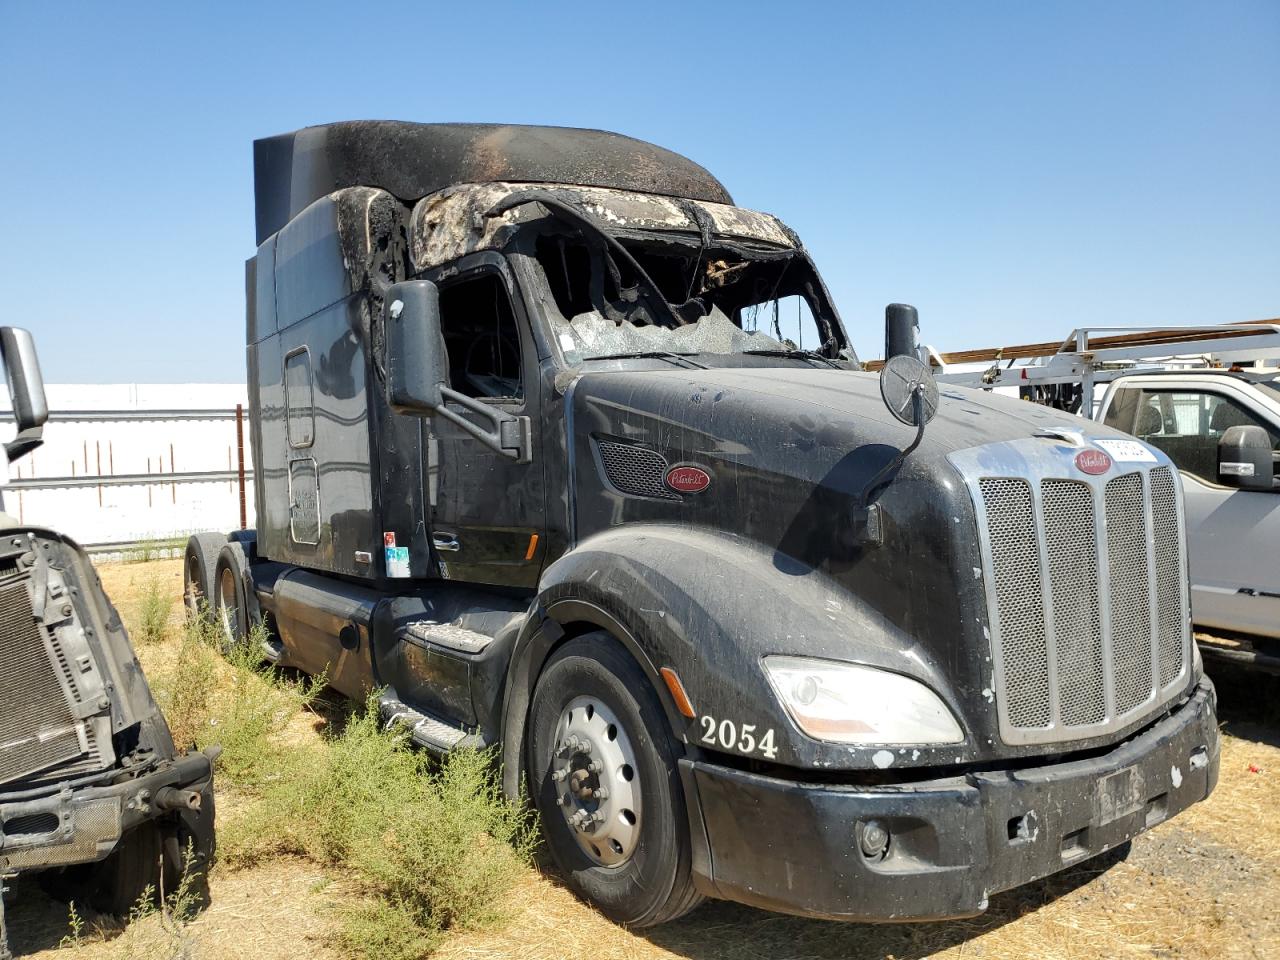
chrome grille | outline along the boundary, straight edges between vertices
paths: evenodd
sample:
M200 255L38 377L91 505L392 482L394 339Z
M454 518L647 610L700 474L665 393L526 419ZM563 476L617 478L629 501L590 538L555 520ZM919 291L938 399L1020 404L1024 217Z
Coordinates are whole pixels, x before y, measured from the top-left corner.
M645 447L597 438L596 444L603 473L608 483L620 492L635 496L673 500L678 500L682 498L666 486L665 479L668 463L662 455Z
M1076 449L1036 438L953 453L950 458L968 482L979 516L983 569L989 608L994 683L1002 739L1009 743L1050 743L1099 736L1154 712L1180 690L1191 658L1180 492L1168 460L1153 453L1154 462L1119 462L1103 477L1070 474Z

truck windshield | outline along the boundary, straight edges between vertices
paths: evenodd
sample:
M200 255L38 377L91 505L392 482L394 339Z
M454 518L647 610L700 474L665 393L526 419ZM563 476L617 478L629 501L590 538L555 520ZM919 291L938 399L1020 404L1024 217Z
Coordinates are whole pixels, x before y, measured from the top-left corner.
M614 252L584 236L553 233L540 237L535 254L556 304L549 317L554 335L568 363L653 353L785 356L826 362L853 357L808 257L800 250L754 249L723 241L617 238L621 251Z

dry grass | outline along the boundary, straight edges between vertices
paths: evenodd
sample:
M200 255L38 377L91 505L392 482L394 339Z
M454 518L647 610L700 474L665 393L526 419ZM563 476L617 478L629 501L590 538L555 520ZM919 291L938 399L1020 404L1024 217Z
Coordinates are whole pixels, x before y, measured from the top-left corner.
M509 921L497 928L449 934L433 956L445 960L581 960L652 960L667 957L713 960L978 957L1000 960L1104 960L1108 958L1181 958L1273 960L1280 953L1280 680L1221 672L1218 680L1225 733L1220 783L1212 798L1136 840L1130 858L1103 871L1095 863L993 899L989 913L972 921L918 925L844 925L779 916L725 903L708 903L683 921L650 931L632 932L619 928L576 900L555 878L526 868L508 901ZM190 925L192 956L206 960L273 960L305 956L325 960L343 956L337 945L344 907L364 895L348 871L292 856L272 856L238 869L213 871L211 908ZM12 918L18 955L51 960L68 930L66 908L42 899L31 884L24 884ZM125 611L142 572L162 576L176 599L181 593L181 562L162 561L145 565L103 567L104 585ZM219 819L232 833L252 806L252 797L230 785L219 785ZM321 718L304 712L292 718L283 735L294 747L320 743ZM129 955L118 938L95 941L64 955L93 960L125 960ZM171 640L138 651L148 671L170 667L178 646Z

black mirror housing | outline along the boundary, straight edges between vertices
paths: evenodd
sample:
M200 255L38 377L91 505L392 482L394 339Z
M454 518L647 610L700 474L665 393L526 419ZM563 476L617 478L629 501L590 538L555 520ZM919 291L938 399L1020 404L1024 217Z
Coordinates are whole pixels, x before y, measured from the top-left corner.
M443 389L448 383L449 371L447 353L441 329L438 287L430 281L414 280L395 283L389 287L384 298L385 365L387 402L395 412L403 414L430 415L444 405Z
M1237 425L1227 429L1219 441L1217 451L1217 471L1220 484L1245 490L1272 490L1274 486L1274 459L1270 437L1263 427L1255 425Z
M0 347L17 430L15 437L4 446L10 462L40 446L43 425L48 421L48 408L40 369L33 338L29 331L14 327L0 327Z

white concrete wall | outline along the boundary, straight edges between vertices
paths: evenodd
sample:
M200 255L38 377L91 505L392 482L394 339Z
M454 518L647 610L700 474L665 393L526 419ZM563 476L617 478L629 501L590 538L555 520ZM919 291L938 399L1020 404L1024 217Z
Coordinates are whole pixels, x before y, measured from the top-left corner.
M243 384L46 384L51 420L45 427L43 446L10 466L10 487L4 491L6 511L24 523L54 527L85 544L168 538L200 530L230 531L239 527L239 489L235 479L163 482L161 474L237 470L235 405L247 403ZM22 489L22 481L106 477L122 475L156 475L155 482ZM254 525L251 448L247 412L244 425L247 525ZM128 419L65 419L68 414L105 411L129 413ZM198 414L175 417L175 411L209 411L207 419ZM0 431L6 440L12 433L11 419ZM0 408L8 408L7 395Z

